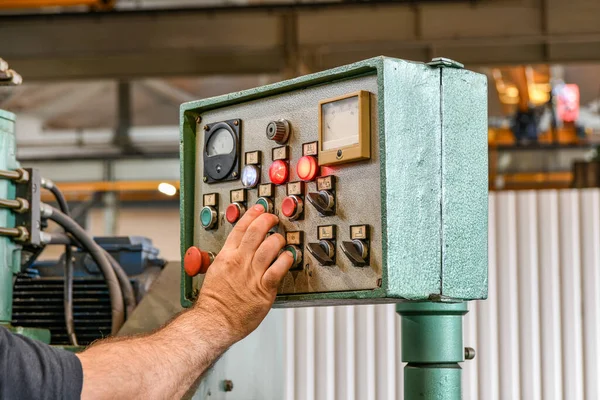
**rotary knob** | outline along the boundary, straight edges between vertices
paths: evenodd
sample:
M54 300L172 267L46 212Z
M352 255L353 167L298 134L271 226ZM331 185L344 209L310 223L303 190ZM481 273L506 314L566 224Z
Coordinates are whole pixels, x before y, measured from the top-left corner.
M335 208L334 210L335 203L335 199L332 193L326 190L322 190L316 193L313 192L309 193L307 199L309 203L313 205L321 216L330 216L335 214Z
M354 239L351 241L343 241L341 247L343 252L355 266L363 266L367 265L368 261L369 249L368 244L362 240Z
M286 119L282 119L275 121L271 121L267 126L266 131L266 135L269 140L273 140L278 144L284 144L288 139L291 131L290 124Z
M326 266L335 264L335 246L331 241L327 240L321 240L317 243L309 243L307 247L309 253L320 263L318 264Z

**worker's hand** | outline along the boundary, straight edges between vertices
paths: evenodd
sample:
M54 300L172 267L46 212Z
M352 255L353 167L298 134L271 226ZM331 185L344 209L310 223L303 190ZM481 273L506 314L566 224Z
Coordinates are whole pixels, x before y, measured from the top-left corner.
M293 258L290 252L285 252L278 256L285 243L283 236L277 233L265 238L269 230L277 224L279 220L274 214L265 213L262 206L256 205L248 210L234 227L223 247L208 270L195 309L204 315L204 320L214 324L213 335L219 335L218 339L222 340L227 347L243 338L256 329L269 311L275 299L278 286L292 265Z

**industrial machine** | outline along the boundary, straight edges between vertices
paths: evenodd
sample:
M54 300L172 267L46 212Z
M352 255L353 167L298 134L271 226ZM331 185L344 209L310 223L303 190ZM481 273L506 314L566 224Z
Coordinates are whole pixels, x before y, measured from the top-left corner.
M181 106L181 187L182 305L189 307L198 295L204 276L236 222L251 205L258 204L281 218L277 231L284 235L295 262L278 291L275 307L287 307L395 302L402 317L403 361L408 362L405 371L405 398L455 399L460 397L460 369L457 363L465 360L462 344L462 317L467 311L464 301L487 298L487 200L488 182L487 149L487 82L484 76L463 69L462 64L442 57L425 64L380 57L326 71L229 95L186 103Z
M51 332L50 344L58 346L68 346L72 344L67 329L63 302L64 296L66 255L64 252L58 260L37 261L27 268L23 268L14 281L12 304L12 325L18 327L47 329ZM78 249L72 254L73 286L72 291L73 327L79 346L86 346L97 340L110 335L112 315L109 292L101 271L91 255L85 251ZM124 272L129 278L134 292L136 304L140 302L165 266L165 260L159 257L159 252L148 238L132 236L133 237L95 237L94 241L122 266Z
M0 324L14 331L50 344L64 346L75 350L109 334L116 334L165 264L158 256L158 251L148 239L136 237L91 238L70 215L69 207L62 193L52 181L43 177L38 169L22 168L16 158L15 115L0 109L0 257L3 261L0 265ZM21 77L0 58L0 93L8 94L7 87L21 84ZM36 262L39 255L49 245L65 246L65 251L60 260L51 262ZM47 190L54 196L58 209L41 201L41 190ZM65 232L48 230L48 220L58 224Z

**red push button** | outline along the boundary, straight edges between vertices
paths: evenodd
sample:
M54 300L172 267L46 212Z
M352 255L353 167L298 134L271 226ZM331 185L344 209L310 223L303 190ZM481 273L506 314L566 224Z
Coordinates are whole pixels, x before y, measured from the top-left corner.
M212 261L210 254L206 252L199 250L197 247L193 246L188 249L184 257L184 269L187 275L193 277L201 273L203 274L207 272L207 270L210 265Z
M225 215L228 222L232 224L238 221L245 210L242 208L244 207L237 203L231 203L226 209Z
M294 195L291 195L284 198L282 202L281 208L282 214L291 220L295 220L299 218L302 214L303 208L303 203L302 199Z
M297 207L297 203L292 197L288 196L282 201L282 207L281 205L282 213L288 218L293 216L296 212Z

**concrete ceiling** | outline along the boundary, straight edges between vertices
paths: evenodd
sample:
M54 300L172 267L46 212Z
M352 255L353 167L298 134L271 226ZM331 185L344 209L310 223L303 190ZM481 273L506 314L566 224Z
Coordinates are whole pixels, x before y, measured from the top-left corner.
M85 82L25 83L21 86L14 88L11 96L0 104L0 108L38 118L42 120L44 129L51 130L111 128L116 126L118 105L117 92L117 82L109 80ZM280 78L276 75L258 75L254 76L243 76L155 79L136 80L131 82L132 98L132 126L154 126L177 125L180 104L187 101L220 95L274 82Z
M43 121L42 127L47 130L70 130L105 128L114 128L117 124L117 82L113 80L102 80L98 81L74 81L43 83L26 83L14 89L12 96L0 104L0 108L38 118ZM131 84L132 96L132 125L142 127L176 125L178 121L178 112L180 104L187 101L215 96L275 82L280 79L279 75L224 76L134 80ZM565 82L578 84L581 92L581 104L585 105L600 98L600 64L575 64L566 66L562 69ZM502 110L493 81L489 80L489 116L503 116ZM489 74L490 68L475 68L480 72Z

